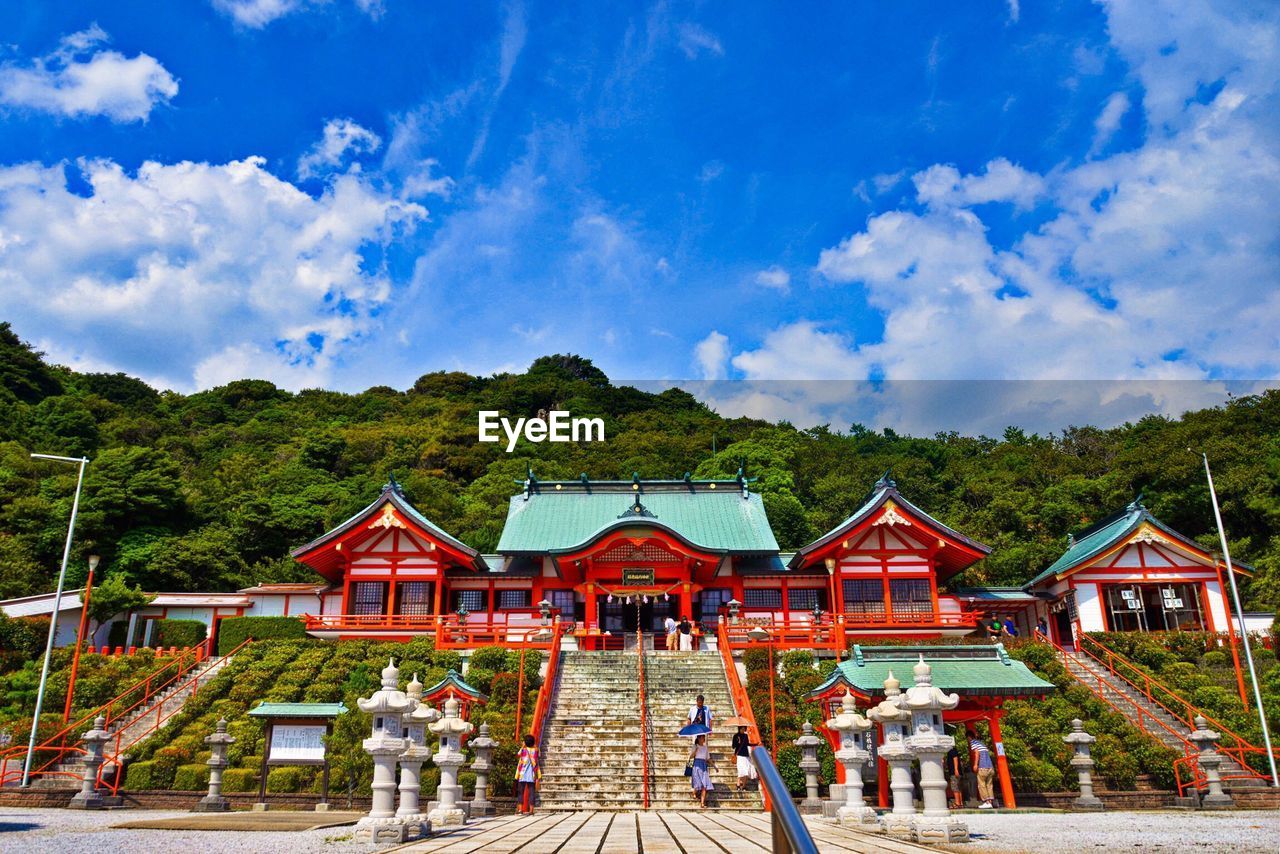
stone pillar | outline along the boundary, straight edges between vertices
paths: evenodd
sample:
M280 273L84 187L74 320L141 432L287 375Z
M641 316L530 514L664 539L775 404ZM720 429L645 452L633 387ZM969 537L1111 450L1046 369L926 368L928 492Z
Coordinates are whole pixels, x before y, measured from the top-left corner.
M406 740L402 734L402 716L409 706L408 698L398 687L399 672L392 660L382 672L381 688L370 697L357 699L358 709L372 716L371 736L362 743L364 749L373 759L372 804L370 813L356 822L352 840L359 843L401 843L405 841L404 823L395 814L395 796L396 790L395 769L396 761L406 747Z
M909 769L913 756L905 742L906 730L912 716L900 704L900 683L890 671L884 683L885 699L874 708L868 711L868 718L882 726L883 741L879 749L879 755L890 767L890 787L892 795L892 811L880 818L881 828L889 834L901 838L910 839L914 836L913 819L916 812L913 799L914 787Z
M955 745L953 737L946 734L942 714L959 706L959 695L946 693L932 685L931 669L922 656L913 669L914 685L902 696L902 704L911 713L911 733L905 740L908 748L916 758L920 768L923 811L913 819L914 838L919 842L940 843L969 842L967 824L961 819L950 814L945 769L945 756Z
M1072 732L1063 737L1063 741L1072 746L1075 751L1070 763L1077 773L1080 796L1072 802L1072 809L1080 811L1102 811L1104 806L1101 800L1094 796L1091 773L1094 766L1090 751L1090 745L1096 742L1096 738L1084 731L1082 722L1079 718L1071 720Z
M476 774L475 792L471 805L471 816L491 816L495 814L495 807L487 798L489 773L493 770L492 759L494 749L498 743L489 736L488 723L479 725L477 738L471 739L470 744L476 754L470 769Z
M1220 733L1207 728L1207 722L1201 715L1193 719L1197 729L1188 736L1199 748L1198 764L1204 769L1208 791L1201 799L1201 809L1229 809L1234 807L1234 800L1223 790L1220 772L1220 767L1224 758L1217 750L1216 745L1221 737Z
M814 735L812 725L807 721L803 724L802 735L792 743L801 748L802 756L798 767L805 773L806 785L806 796L799 806L802 813L820 813L822 809L822 802L819 796L819 779L820 763L817 757L817 748L822 740Z
M847 689L841 703L841 712L827 722L828 728L838 733L840 738L840 747L835 753L835 758L845 769L845 779L842 798L836 803L835 816L843 825L850 826L876 823L876 811L864 803L862 770L870 757L869 751L863 746L866 733L871 729L872 725L866 718L856 712L856 705L852 695Z
M395 815L405 826L405 838L410 840L424 838L431 833L431 824L420 807L421 767L430 757L430 751L426 744L426 727L440 717L439 712L422 701L422 685L415 674L407 687L406 694L410 709L402 715L406 736L406 747L399 757L401 772L399 791L401 799Z
M204 743L210 745L211 757L206 763L210 768L210 776L207 795L195 804L192 810L198 812L221 812L230 810L229 801L221 795L223 773L228 764L226 754L229 746L237 740L227 733L227 720L223 718L216 723L214 733L204 739Z
M459 713L460 705L456 697L449 697L445 704L444 716L430 725L429 729L438 737L438 750L431 758L441 772L437 804L427 816L435 827L444 827L464 824L467 818L459 799L458 772L466 760L461 748L461 737L474 729L471 724L461 718Z
M93 727L81 737L87 753L82 761L83 771L81 790L74 795L67 807L75 809L103 809L106 805L96 786L98 770L103 763L103 752L105 742L110 739L110 734L105 731L106 717L99 716L95 719Z

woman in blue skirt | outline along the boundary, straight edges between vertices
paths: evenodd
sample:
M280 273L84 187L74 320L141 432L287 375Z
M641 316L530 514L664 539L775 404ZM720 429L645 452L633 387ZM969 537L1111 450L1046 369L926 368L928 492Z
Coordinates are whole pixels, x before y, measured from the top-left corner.
M698 735L695 739L689 757L692 767L691 781L694 799L699 801L701 807L705 809L707 793L713 789L713 785L709 775L709 769L714 768L714 763L711 758L705 735Z

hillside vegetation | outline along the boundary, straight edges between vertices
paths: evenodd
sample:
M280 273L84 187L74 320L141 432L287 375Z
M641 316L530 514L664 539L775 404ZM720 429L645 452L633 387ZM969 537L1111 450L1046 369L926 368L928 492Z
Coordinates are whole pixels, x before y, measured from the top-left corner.
M835 525L857 506L881 472L891 469L903 493L948 524L994 547L994 554L960 578L959 583L1021 584L1053 561L1065 547L1066 536L1144 493L1147 506L1174 527L1216 548L1204 475L1189 446L1211 454L1234 555L1258 569L1248 593L1253 606L1273 608L1280 599L1280 392L1269 392L1173 419L1154 417L1112 429L1064 425L1060 434L1039 437L1011 428L998 438L944 434L918 438L846 424L800 431L790 425L720 417L682 390L652 394L614 385L587 360L572 356L540 357L525 373L480 377L457 373L427 373L405 392L379 385L355 395L314 389L293 394L260 380L245 380L191 395L159 392L126 375L81 373L50 365L0 323L0 599L51 590L75 484L74 468L30 460L29 451L91 456L78 528L73 582L84 576L83 556L91 549L104 556L104 568L150 590L226 590L266 581L315 579L286 554L366 505L393 472L412 502L439 525L482 551L495 547L515 483L530 465L539 478L599 478L732 476L742 464L754 478L782 547L793 548ZM555 407L606 420L606 443L520 445L513 454L476 441L477 409L495 409L514 419Z

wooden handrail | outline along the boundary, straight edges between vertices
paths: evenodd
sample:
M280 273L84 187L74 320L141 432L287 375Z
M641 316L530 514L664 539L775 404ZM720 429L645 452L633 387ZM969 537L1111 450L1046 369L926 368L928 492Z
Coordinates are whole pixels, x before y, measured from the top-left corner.
M644 634L642 628L636 627L638 662L639 696L641 749L641 770L644 808L648 810L650 803L648 737L647 739L648 723L644 660Z
M105 703L64 727L34 748L33 752L53 752L54 756L33 771L37 774L50 773L48 769L62 760L64 753L76 751L80 748L65 746L68 740L78 743L81 730L97 717L102 715L106 720L105 726L109 727L139 705L148 702L152 696L161 692L183 676L200 661L196 647L187 649L156 670L148 674ZM27 748L23 746L15 746L0 752L0 760L7 760L19 754L25 755ZM122 710L112 707L140 689L144 692L142 697ZM176 666L176 671L157 687L155 683L165 672Z
M751 722L748 728L749 743L757 745L762 744L762 740L750 700L738 674L733 655L732 645L725 624L722 620L718 626L717 641L726 675L731 697L735 705L735 713L746 718ZM764 809L769 810L768 792L761 786Z
M114 753L108 757L104 748L104 760L98 771L97 784L99 788L104 786L103 774L109 762L115 767L114 777L109 787L113 796L117 795L124 776L121 761L124 752L163 727L169 718L178 713L186 702L198 693L200 685L200 675L196 675L192 693L180 704L175 708L171 708L167 715L163 713L164 699L158 704L156 719L142 734L132 738L127 744L121 745L123 730L117 732L115 738ZM254 640L250 637L212 663L210 669L226 663L231 657L242 650Z
M546 674L540 688L533 715L533 724L531 730L539 749L541 749L541 734L556 688L559 671L563 630L558 617L555 617L552 626L553 636L550 649ZM518 730L516 734L518 740L521 736Z

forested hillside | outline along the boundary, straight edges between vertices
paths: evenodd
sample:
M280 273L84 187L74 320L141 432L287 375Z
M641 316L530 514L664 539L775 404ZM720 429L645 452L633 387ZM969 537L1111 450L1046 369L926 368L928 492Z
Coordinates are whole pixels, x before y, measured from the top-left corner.
M123 374L78 373L48 363L0 323L0 599L52 589L75 484L75 467L30 460L29 451L89 456L72 579L83 578L83 556L92 549L104 556L104 568L150 590L231 589L265 581L312 580L286 553L367 504L393 471L411 501L438 524L482 551L497 543L508 499L530 465L539 478L596 478L732 476L742 463L754 478L783 548L795 547L836 524L857 506L880 474L890 468L903 493L948 524L994 547L993 555L967 573L961 583L1022 583L1047 565L1064 549L1067 535L1120 508L1141 491L1147 506L1171 525L1216 549L1207 490L1195 447L1210 453L1234 555L1258 570L1247 595L1255 607L1274 608L1280 599L1280 392L1239 399L1222 408L1189 413L1177 420L1153 417L1111 430L1072 425L1047 438L1011 429L998 439L947 434L916 438L846 424L807 430L753 420L722 418L679 389L653 394L616 386L587 360L573 355L538 358L525 374L476 377L460 373L426 373L406 392L378 385L356 395L314 389L293 394L251 379L190 395L161 392ZM495 409L512 418L554 408L606 420L606 443L520 445L514 453L476 441L477 409Z

